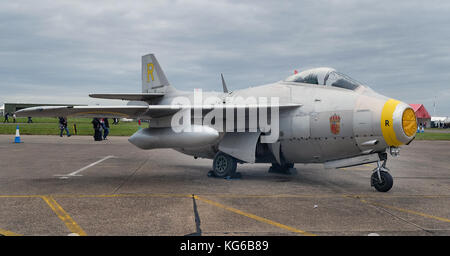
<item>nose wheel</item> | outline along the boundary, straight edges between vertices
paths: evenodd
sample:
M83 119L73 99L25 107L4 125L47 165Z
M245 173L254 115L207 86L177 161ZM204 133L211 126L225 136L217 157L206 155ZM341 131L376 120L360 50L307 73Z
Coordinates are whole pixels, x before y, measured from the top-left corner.
M377 166L373 171L371 178L371 186L375 187L376 190L380 192L386 192L390 190L392 188L393 184L393 180L392 176L388 173L389 169L385 167L386 163L385 159L381 165L381 161L377 161Z

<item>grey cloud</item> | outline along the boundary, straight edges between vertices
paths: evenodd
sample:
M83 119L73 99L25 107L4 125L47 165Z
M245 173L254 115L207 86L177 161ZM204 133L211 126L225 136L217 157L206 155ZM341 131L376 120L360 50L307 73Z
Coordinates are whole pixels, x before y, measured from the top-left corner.
M436 95L439 115L450 115L449 85L450 53L450 4L446 1L259 1L199 1L63 1L39 1L38 5L33 1L5 1L0 4L0 102L21 99L44 102L51 101L61 103L61 99L93 104L99 102L86 96L92 92L136 92L140 90L140 55L152 52L156 54L171 83L178 88L189 90L200 87L206 90L221 90L219 73L224 73L230 88L237 89L280 80L291 74L293 70L321 66L331 66L367 84L380 93L411 103L424 103L430 111ZM26 88L31 88L34 99L27 97Z

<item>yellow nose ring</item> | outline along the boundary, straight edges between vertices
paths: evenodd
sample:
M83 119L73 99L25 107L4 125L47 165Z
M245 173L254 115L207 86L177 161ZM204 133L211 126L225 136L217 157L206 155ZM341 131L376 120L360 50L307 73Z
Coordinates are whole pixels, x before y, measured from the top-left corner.
M406 104L394 99L387 100L382 109L381 118L381 128L382 134L386 143L390 146L397 147L410 141L415 134L417 125L414 111Z

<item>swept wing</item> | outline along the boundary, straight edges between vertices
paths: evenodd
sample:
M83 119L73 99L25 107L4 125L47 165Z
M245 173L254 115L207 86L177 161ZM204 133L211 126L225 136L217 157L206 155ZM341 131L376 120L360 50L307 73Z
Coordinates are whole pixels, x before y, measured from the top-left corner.
M92 117L123 118L133 118L148 119L166 116L170 116L181 110L190 109L193 114L195 113L196 109L202 109L202 116L216 108L227 110L225 109L243 110L250 111L248 110L263 107L271 108L273 106L267 105L197 105L150 105L148 106L42 106L23 109L16 112L16 116L21 117ZM300 107L300 104L287 104L283 105L276 106L281 110L282 110Z

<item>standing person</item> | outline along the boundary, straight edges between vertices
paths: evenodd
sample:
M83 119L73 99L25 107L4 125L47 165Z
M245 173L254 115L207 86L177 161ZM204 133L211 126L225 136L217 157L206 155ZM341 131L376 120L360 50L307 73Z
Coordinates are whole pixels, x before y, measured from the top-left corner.
M109 133L109 123L108 118L104 118L102 123L102 127L104 131L103 134L103 140L107 140L106 136L107 137Z
M16 114L14 112L13 117L13 122L16 123Z
M102 136L104 130L104 126L105 128L104 123L104 119L102 118L99 119L102 135L101 133L101 137L103 138L103 134Z
M27 123L33 123L32 118L33 117L28 117L28 119Z
M94 140L96 141L100 141L102 140L101 129L100 120L99 122L98 118L93 118L92 122L94 131Z
M69 137L71 136L69 131L67 127L67 122L66 118L62 117L59 117L60 136L61 137L63 137L63 133L64 129L66 131L66 135Z
M9 114L7 111L4 116L4 123L7 122L9 123Z

